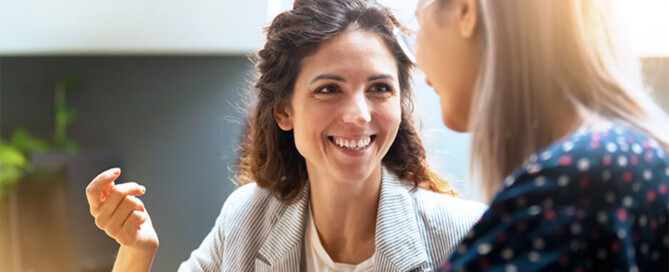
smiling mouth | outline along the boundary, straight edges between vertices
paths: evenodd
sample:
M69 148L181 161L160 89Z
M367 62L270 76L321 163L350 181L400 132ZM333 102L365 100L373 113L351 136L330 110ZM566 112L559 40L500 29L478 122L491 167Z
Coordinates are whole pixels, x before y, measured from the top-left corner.
M370 135L370 136L353 139L346 139L332 136L328 136L328 139L336 145L343 148L350 150L361 150L367 148L375 139L377 135Z

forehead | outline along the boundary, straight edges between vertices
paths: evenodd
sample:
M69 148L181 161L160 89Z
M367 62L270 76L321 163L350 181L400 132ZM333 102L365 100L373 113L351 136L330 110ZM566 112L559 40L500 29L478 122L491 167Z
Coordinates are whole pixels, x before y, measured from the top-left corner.
M366 77L373 74L378 74L382 73L397 76L397 63L394 56L392 55L383 41L377 34L365 31L349 30L329 40L323 42L318 48L314 54L304 58L302 61L302 69L299 77L329 73L335 73L341 76L354 76L358 75Z

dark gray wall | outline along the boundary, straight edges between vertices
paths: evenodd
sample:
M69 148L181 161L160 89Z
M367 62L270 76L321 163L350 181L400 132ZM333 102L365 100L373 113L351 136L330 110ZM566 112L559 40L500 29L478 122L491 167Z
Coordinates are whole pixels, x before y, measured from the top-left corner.
M201 241L212 226L226 197L236 187L228 180L231 176L228 168L234 164L236 157L236 145L240 129L241 114L232 106L248 86L250 63L245 57L36 57L0 58L0 131L5 139L14 127L23 125L39 136L50 138L53 134L53 85L60 76L71 73L77 76L78 84L67 93L67 103L79 113L78 120L70 127L69 136L76 139L84 150L91 149L113 151L121 156L123 171L121 180L131 180L147 185L147 194L142 198L150 212L161 241L154 265L154 271L173 271Z

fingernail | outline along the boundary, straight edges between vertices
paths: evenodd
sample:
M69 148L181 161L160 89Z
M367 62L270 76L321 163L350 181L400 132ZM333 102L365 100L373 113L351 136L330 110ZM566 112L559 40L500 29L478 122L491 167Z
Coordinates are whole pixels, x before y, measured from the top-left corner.
M141 186L140 191L143 193L145 193L146 189L144 186Z
M113 168L112 173L113 175L118 176L120 173L120 169L118 168Z

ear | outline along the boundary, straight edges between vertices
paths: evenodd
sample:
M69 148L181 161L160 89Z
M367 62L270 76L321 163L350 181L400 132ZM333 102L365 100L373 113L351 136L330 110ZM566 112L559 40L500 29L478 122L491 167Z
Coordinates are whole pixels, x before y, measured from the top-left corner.
M279 102L274 108L274 116L277 123L280 128L285 131L289 131L293 129L292 110L289 104L285 102Z
M457 8L457 16L460 32L461 35L465 38L472 38L476 33L479 17L479 13L478 0L461 0Z

